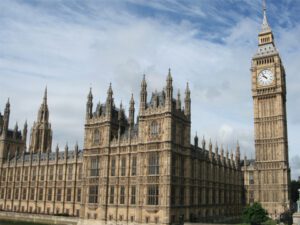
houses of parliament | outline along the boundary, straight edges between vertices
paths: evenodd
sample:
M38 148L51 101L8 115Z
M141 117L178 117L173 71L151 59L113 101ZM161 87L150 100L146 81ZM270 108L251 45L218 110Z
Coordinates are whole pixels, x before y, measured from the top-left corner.
M196 135L191 145L191 93L187 83L183 98L179 93L175 96L170 69L163 90L148 96L147 83L145 75L141 82L139 105L137 110L133 97L130 98L128 115L121 104L118 108L114 103L113 90L109 85L105 102L94 105L94 97L91 89L87 98L84 132L84 148L79 150L78 145L52 149L52 129L49 120L50 115L47 102L47 88L35 121L30 131L30 140L27 146L28 127L26 122L21 132L17 124L13 129L9 129L10 109L10 101L6 103L4 112L0 116L0 210L21 213L59 215L76 217L85 224L178 224L183 222L204 221L219 221L240 216L244 206L259 201L272 217L276 218L290 207L290 170L288 160L288 143L287 132L285 71L278 51L275 45L273 33L268 23L264 8L262 26L258 36L258 49L251 61L251 80L254 111L255 145L255 159L241 159L239 143L231 153L211 141L199 140Z

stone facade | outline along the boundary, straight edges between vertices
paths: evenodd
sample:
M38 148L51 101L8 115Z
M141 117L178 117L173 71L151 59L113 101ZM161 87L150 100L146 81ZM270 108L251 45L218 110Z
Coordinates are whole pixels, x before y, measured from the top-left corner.
M49 117L46 92L31 133L29 152L26 149L26 138L27 126L25 123L24 132L8 130L9 102L6 107L1 126L1 147L0 210L56 215L65 214L109 224L128 222L142 224L150 223L161 224L173 224L185 221L196 221L219 220L240 215L242 204L242 172L240 166L240 150L238 144L234 155L220 148L210 142L206 145L205 139L198 147L198 137L194 137L194 145L190 144L191 136L191 99L188 84L185 91L184 107L182 107L180 93L174 100L171 71L169 71L165 88L160 92L153 93L149 102L147 100L147 85L145 76L141 83L140 104L137 120L135 118L135 101L131 98L128 117L125 113L122 104L118 109L114 103L112 87L109 87L105 103L97 105L94 110L92 92L89 93L86 108L86 120L84 136L84 148L81 152L76 145L72 152L66 146L63 152L56 147L55 153L51 151L52 133Z
M286 111L286 91L285 70L278 51L275 46L273 33L268 23L265 8L262 27L258 37L259 43L257 52L252 59L252 65L251 69L252 75L252 91L254 107L255 148L255 160L244 160L244 166L243 166L247 203L251 203L255 201L260 202L273 218L278 218L282 213L290 208L290 172L288 156L287 120Z

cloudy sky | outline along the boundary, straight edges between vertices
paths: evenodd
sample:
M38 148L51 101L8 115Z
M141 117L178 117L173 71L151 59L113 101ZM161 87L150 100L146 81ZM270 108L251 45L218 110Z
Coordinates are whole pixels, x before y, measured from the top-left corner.
M183 94L186 82L190 83L192 102L192 132L232 148L239 138L243 154L247 154L248 158L254 157L253 128L253 113L250 78L250 67L251 59L257 48L257 37L262 19L262 0L216 0L182 1L169 0L159 1L137 0L110 1L52 0L44 1L32 0L21 1L13 0L0 0L0 111L3 112L6 100L10 96L11 106L10 128L17 122L22 126L27 118L30 127L36 118L45 86L48 85L48 99L54 138L53 143L62 146L67 142L73 146L77 140L82 148L86 98L91 85L94 95L94 102L104 102L108 86L112 81L116 106L122 102L127 107L132 92L138 105L140 82L145 72L148 83L148 92L163 89L168 69L172 70L175 93L179 88ZM299 67L300 51L299 39L300 35L300 0L267 0L269 22L273 30L277 47L281 54L287 73L287 104L290 159L293 179L300 175L300 155L299 151L300 109Z

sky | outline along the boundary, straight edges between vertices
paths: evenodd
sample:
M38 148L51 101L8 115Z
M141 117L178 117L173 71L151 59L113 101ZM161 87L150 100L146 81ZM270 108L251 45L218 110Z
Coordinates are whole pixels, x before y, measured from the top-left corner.
M116 106L122 101L127 111L132 92L138 109L140 86L143 74L146 74L149 95L156 90L160 90L165 86L168 69L171 68L175 96L179 88L183 96L186 83L190 84L192 103L192 135L204 136L206 140L212 139L213 143L223 144L224 148L234 149L238 139L242 154L249 158L254 157L253 105L251 91L251 76L250 72L251 60L257 49L258 35L262 21L262 0L199 0L195 1L171 0L158 1L140 0L112 0L108 1L92 0L83 1L79 0L0 0L0 112L3 112L8 96L11 104L11 129L17 121L21 129L26 119L30 128L36 119L38 110L42 100L44 89L48 87L48 102L53 133L53 148L57 143L62 148L67 142L71 148L78 141L80 148L83 147L85 108L89 88L93 87L94 105L105 102L109 82L112 84ZM300 176L300 140L298 132L300 128L300 81L299 70L300 48L299 40L300 34L300 0L267 0L267 14L269 23L274 33L276 46L279 51L286 70L287 90L287 107L290 163L293 178Z

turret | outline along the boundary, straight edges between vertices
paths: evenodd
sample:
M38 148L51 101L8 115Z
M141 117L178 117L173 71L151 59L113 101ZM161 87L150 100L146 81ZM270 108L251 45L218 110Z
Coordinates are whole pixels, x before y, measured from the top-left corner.
M197 132L194 138L194 146L196 150L198 147L198 139Z
M47 102L47 88L46 86L45 90L42 104L41 105L38 112L37 120L34 124L31 131L29 148L30 152L36 153L40 152L45 153L51 151L52 139L52 134L51 125L49 122L49 112Z
M87 98L86 111L86 118L87 120L92 118L93 102L92 88L91 87Z
M133 94L132 94L130 102L129 113L129 123L130 127L133 127L134 125L135 107L134 109L135 102L134 101Z
M10 103L8 98L6 105L3 118L3 128L2 135L5 136L8 130L9 123L10 113Z
M235 159L236 167L239 168L240 166L240 148L238 140L237 142L236 150Z
M39 110L38 115L37 121L39 122L48 123L49 116L49 112L47 102L47 88L46 86L44 93L43 101L41 105Z
M218 161L219 161L218 148L218 146L216 142L215 149L215 160Z
M169 69L168 74L166 81L167 85L166 86L166 105L169 107L173 106L172 105L173 91L172 78L171 73L171 69Z
M176 108L177 110L181 110L181 101L180 90L178 90L177 98L176 103Z
M75 151L75 155L77 156L79 150L78 143L76 140L75 149L74 147Z
M212 147L212 143L210 139L209 146L209 158L212 162L213 158ZM217 145L217 144L216 143L216 145Z
M109 88L107 92L106 107L106 115L111 115L111 111L114 103L113 100L113 92L111 83L110 82Z
M204 137L203 135L202 144L202 150L205 151L206 146L206 142Z
M221 145L221 154L220 152L221 159L221 163L224 164L224 152L223 145Z
M227 145L226 154L226 160L225 160L227 165L229 165L229 152L228 147Z
M140 101L140 113L144 111L146 109L147 101L147 85L145 76L144 74L143 79L141 83Z
M13 133L14 139L18 138L17 137L18 129L18 123L16 122Z
M27 133L28 130L27 119L24 124L22 135L22 139L26 147Z
M247 157L245 153L244 158L244 167L248 166L247 165Z
M185 108L184 113L190 120L191 114L191 102L190 93L189 84L187 83L185 94Z

